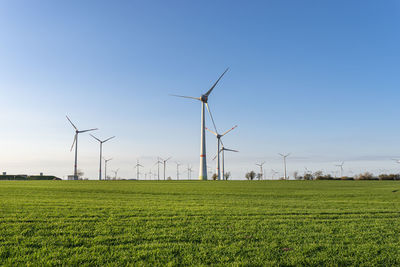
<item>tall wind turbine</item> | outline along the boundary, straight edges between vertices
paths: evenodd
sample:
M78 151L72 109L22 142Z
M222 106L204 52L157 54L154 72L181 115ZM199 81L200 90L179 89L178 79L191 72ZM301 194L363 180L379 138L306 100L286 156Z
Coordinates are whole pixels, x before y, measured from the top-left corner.
M137 178L136 176L137 180L139 180L139 167L143 167L140 163L139 165L139 160L137 160L137 165L136 163L135 167L137 171L137 176L136 174Z
M161 159L163 164L164 170L164 180L166 180L166 162L173 157L170 157L166 159L165 160Z
M227 68L218 79L207 92L199 97L184 96L178 95L173 95L173 96L193 99L201 101L202 108L201 111L201 138L200 157L199 178L199 180L207 180L207 172L206 153L206 149L205 128L205 106L206 106L209 112L210 112L210 110L208 104L208 98L211 93L220 80L228 70L230 68ZM210 114L210 116L215 126L211 113Z
M178 162L175 162L177 167L177 180L179 180L179 166L182 165Z
M343 160L341 164L334 165L337 167L339 167L341 172L340 171L340 176L343 177L343 167L344 163Z
M286 158L291 154L289 153L285 155L286 154L277 153L283 157L284 167L284 179L287 180L287 176L286 165Z
M215 132L207 128L206 129L210 132L216 136L217 140L217 164L216 169L217 179L220 180L221 180L220 165L220 146L222 143L221 138L231 131L237 127L237 125L236 125L224 133L220 135L216 129L216 132ZM211 115L211 112L210 113Z
M107 165L108 161L112 160L112 158L106 159L104 157L105 165L105 173L104 178L106 181L107 178L107 174L106 176L107 172Z
M259 164L255 163L257 164L254 164L260 167L261 180L263 180L264 176L263 178L263 165L266 163L264 162Z
M164 163L162 161L161 162L159 157L158 156L157 161L154 165L157 165L158 169L157 167L157 177L159 181L160 179L160 164Z
M71 147L71 152L75 144L75 154L74 171L74 180L78 180L77 169L77 156L78 138L78 134L91 131L98 130L98 128L96 128L85 130L79 131L75 125L72 122L69 118L70 117L66 116L67 119L71 124L75 130L75 134L73 143Z
M113 136L107 139L103 140L98 139L98 138L91 134L90 134L92 137L98 141L99 141L100 145L100 156L99 173L99 180L102 180L102 147L103 143L104 143L115 137L116 136Z

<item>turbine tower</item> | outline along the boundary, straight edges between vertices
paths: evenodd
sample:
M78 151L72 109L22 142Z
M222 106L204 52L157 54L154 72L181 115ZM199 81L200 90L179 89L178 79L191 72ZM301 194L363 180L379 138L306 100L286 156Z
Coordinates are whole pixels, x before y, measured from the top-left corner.
M283 157L284 167L284 180L287 180L287 176L286 165L286 158L291 154L289 153L285 155L280 153L277 153Z
M163 164L164 170L163 169L164 173L164 180L166 180L166 162L173 157L170 157L164 160L161 158Z
M92 137L98 141L99 141L100 145L100 156L99 173L99 180L102 180L102 147L103 143L104 143L115 137L116 136L113 136L107 139L103 140L103 141L94 136L95 135L90 134Z
M114 174L114 180L118 179L117 178L117 176L119 169L119 168L116 170L112 170L112 171Z
M75 130L75 134L73 143L70 150L71 152L75 144L75 153L74 170L74 180L78 180L77 171L77 160L78 142L78 134L91 131L98 130L97 128L90 129L86 130L79 131L75 125L72 122L69 118L70 117L66 116L67 119L71 124Z
M234 152L238 152L240 151L229 149L224 147L223 143L221 142L222 149L221 147L220 152L222 155L222 174L223 180L226 180L225 176L224 161L225 156L224 155L225 151ZM213 160L217 157L216 155Z
M217 140L217 162L216 169L217 179L220 180L221 180L220 165L220 146L222 143L221 138L231 131L237 127L237 125L236 125L224 133L223 134L219 134L217 130L215 132L207 128L206 129L210 132L216 136ZM211 115L211 112L210 113Z
M107 178L107 174L106 176L107 172L107 165L108 161L112 160L112 158L108 159L105 159L104 157L105 165L105 174L104 178L106 181Z
M179 180L179 166L182 165L178 162L175 162L175 163L177 167L177 180Z
M173 96L193 99L201 101L202 108L201 109L201 138L200 157L199 176L199 180L207 180L207 172L206 153L206 149L205 128L205 108L206 106L210 114L211 119L213 120L208 104L208 98L211 93L220 80L228 70L230 68L227 68L218 79L207 92L199 97L195 97L176 95L171 95Z
M139 175L140 171L139 173L139 167L143 167L140 163L139 165L139 160L137 160L137 165L136 163L135 167L137 171L137 175L136 176L137 180L139 180Z
M255 163L257 164L254 164L260 167L261 180L263 180L264 176L263 178L263 165L266 163L264 162L259 164Z
M160 179L160 166L158 166L164 162L160 161L160 159L158 156L157 161L153 166L157 165L158 169L157 167L157 177L159 181Z
M191 166L189 164L187 168L188 175L188 179L191 180L191 174L193 171Z
M334 166L341 168L340 169L340 176L343 177L343 167L344 163L343 160L341 164L338 164Z

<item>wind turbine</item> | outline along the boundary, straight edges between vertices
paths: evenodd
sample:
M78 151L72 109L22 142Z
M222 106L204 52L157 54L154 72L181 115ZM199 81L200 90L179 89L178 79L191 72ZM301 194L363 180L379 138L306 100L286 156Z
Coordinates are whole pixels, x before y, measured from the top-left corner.
M223 180L225 180L225 176L224 161L225 156L224 155L225 151L234 152L239 152L239 151L231 149L225 148L222 142L221 143L222 147L219 152L222 153L222 174ZM216 155L213 160L217 157Z
M206 129L210 132L216 136L217 140L217 167L216 165L217 171L216 169L217 179L220 180L221 180L220 165L220 158L219 154L220 150L220 145L221 143L223 147L223 145L221 139L224 136L231 131L237 127L237 125L236 125L224 133L223 134L219 134L217 130L215 132L207 128ZM210 113L211 115L211 112Z
M119 169L115 170L112 170L112 171L114 174L114 180L118 179L117 178L117 176Z
M340 164L335 165L335 166L340 168L340 176L343 177L343 168L344 162L343 162Z
M209 112L211 118L215 128L215 124L208 105L208 98L211 93L220 80L228 70L230 68L227 68L218 79L207 92L199 97L184 96L178 95L171 95L173 96L186 98L193 99L201 101L202 108L201 111L201 138L200 157L199 178L199 180L207 180L207 170L206 153L205 120L205 106L206 106Z
M164 160L161 158L163 164L164 170L164 180L166 180L166 162L173 157L170 157Z
M263 180L264 176L263 178L263 165L266 163L264 162L259 164L255 163L257 164L254 164L260 167L261 180Z
M105 174L104 178L107 179L107 175L106 177L107 171L107 165L108 161L112 160L112 158L108 159L105 159L104 157L105 165Z
M164 162L160 161L160 159L158 156L157 161L154 165L155 166L156 164L158 168L157 171L158 169L157 174L158 180L160 180L160 169L159 165L163 163Z
M188 165L187 169L188 173L188 178L190 181L191 177L191 173L193 172L192 167Z
M94 136L95 135L90 134L92 137L98 141L99 141L100 145L100 156L99 173L99 180L103 179L102 178L102 147L103 143L104 143L115 137L116 136L113 136L107 139L103 140L103 141Z
M179 166L182 165L178 162L175 162L177 166L177 180L179 180Z
M273 169L271 169L272 177L272 181L277 173L278 175L278 172Z
M139 167L143 167L140 163L139 165L139 160L137 160L137 165L136 163L135 167L137 170L137 180L139 180Z
M70 117L66 116L67 119L71 124L75 130L75 134L73 143L71 147L71 152L75 144L75 154L74 171L74 180L78 180L77 171L77 156L78 138L78 134L91 131L98 130L98 128L96 128L85 130L79 131L75 125L72 122L69 118Z
M285 155L286 154L277 153L283 157L284 167L284 179L287 180L287 176L286 165L286 158L291 154L289 153Z
M396 159L395 158L391 159L393 160L397 163L400 163L400 159Z

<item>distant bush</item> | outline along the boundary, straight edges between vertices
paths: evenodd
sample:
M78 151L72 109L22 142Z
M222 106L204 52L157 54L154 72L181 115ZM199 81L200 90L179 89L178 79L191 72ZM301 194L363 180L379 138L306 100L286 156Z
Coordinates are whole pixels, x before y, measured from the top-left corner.
M378 180L378 178L373 176L373 174L368 172L365 172L365 173L357 175L353 178L356 180Z
M325 175L320 175L315 178L315 180L338 180L338 178L335 178L333 177L329 174Z
M355 180L353 179L355 178L351 177L344 176L339 179L343 180Z
M380 175L379 176L379 180L400 180L400 174L382 174Z
M36 176L18 175L0 175L0 180L61 180L61 179L55 176Z

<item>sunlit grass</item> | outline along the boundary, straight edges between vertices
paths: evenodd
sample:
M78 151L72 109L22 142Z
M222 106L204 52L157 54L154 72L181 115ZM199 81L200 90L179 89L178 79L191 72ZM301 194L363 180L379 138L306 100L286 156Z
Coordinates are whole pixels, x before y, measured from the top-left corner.
M0 181L0 263L7 265L119 265L188 265L192 264L249 265L386 265L400 265L400 190L400 182L392 181L235 181L224 182L172 181L165 182L110 181Z

